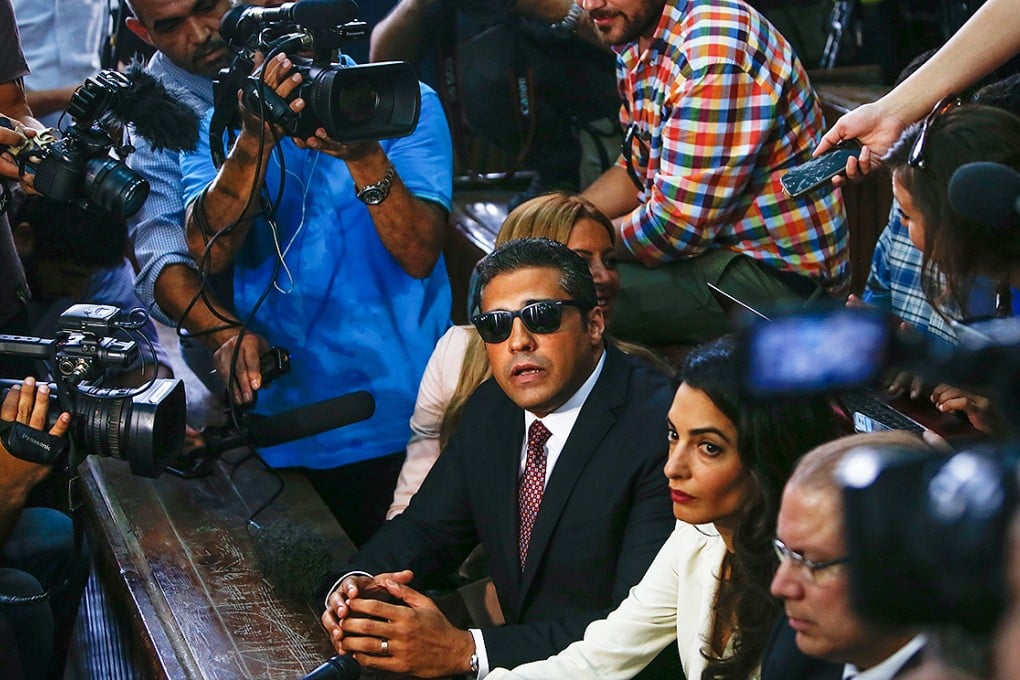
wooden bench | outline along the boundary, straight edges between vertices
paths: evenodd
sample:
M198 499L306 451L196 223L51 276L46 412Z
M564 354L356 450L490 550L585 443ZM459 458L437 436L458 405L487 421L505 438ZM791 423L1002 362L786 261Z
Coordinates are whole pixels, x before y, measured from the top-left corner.
M133 640L151 677L174 679L277 678L295 680L313 669L334 653L319 623L320 610L305 603L283 599L263 578L246 522L252 511L271 497L279 484L256 460L247 461L231 473L224 461L217 462L213 476L186 480L167 474L153 480L132 476L126 463L92 456L81 467L87 522L94 539L101 582L120 612L126 612ZM295 520L315 531L327 542L336 565L351 555L354 547L301 473L277 471L286 484L280 496L255 519L264 524L280 517Z

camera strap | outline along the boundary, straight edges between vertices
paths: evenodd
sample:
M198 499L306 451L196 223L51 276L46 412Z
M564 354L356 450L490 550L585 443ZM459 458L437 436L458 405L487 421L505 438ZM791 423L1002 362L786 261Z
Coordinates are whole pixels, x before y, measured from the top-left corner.
M20 459L37 464L52 465L67 446L67 439L48 434L22 423L11 421L0 421L0 441L10 454Z

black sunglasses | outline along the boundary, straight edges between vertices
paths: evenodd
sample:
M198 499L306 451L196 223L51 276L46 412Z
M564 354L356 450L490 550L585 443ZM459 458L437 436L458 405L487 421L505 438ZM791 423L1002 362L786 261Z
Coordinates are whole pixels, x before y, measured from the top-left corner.
M639 131L636 122L632 122L628 128L621 143L621 153L626 163L626 167L628 175L639 191L646 189L644 180L638 173L633 162L633 147L636 139L639 153L643 157L647 158L648 152L647 144L649 136Z
M909 166L924 169L926 165L924 154L932 124L941 115L947 110L961 105L962 101L956 94L950 94L938 102L922 123L919 134L911 148L907 161Z
M584 309L583 305L575 300L542 300L527 305L517 311L498 310L476 314L470 319L484 342L492 344L503 342L511 335L514 318L520 318L527 329L537 334L548 334L557 331L561 325L563 305Z

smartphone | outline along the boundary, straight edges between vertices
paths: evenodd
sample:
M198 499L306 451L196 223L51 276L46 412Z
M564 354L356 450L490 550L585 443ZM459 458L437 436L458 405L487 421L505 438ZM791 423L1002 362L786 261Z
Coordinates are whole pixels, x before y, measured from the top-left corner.
M838 174L845 170L847 160L851 157L858 157L861 151L861 145L855 140L850 140L839 145L824 154L790 170L780 179L784 192L791 198L798 198L822 186Z

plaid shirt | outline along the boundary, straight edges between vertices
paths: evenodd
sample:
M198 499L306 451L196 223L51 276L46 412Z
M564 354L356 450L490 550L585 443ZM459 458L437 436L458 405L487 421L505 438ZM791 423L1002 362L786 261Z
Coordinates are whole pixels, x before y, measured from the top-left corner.
M864 301L884 308L921 331L952 343L957 344L956 335L945 319L941 317L927 301L922 287L922 253L913 245L907 229L902 225L898 215L898 206L894 201L887 226L880 235L873 254L871 268L863 296ZM947 310L951 317L959 318L955 310Z
M642 205L625 218L621 235L628 249L644 263L653 265L701 254L710 248L724 248L742 253L777 268L810 276L835 293L848 283L848 242L843 205L839 191L827 187L797 201L784 196L779 179L787 169L808 159L820 136L823 123L820 106L790 45L761 15L739 0L668 0L649 48L642 54L636 42L619 49L617 67L623 129L635 128L629 151L635 171L643 180ZM627 168L626 152L619 163Z
M908 230L900 221L898 205L894 200L887 225L880 236L873 254L871 268L863 296L864 301L884 308L923 332L954 344L959 342L951 324L929 304L923 291L922 254L911 241ZM970 318L991 317L995 311L995 282L983 276L977 276L968 286L966 306ZM963 314L955 303L940 303L942 313L956 321L963 321ZM1015 288L1013 292L1014 308L1020 296ZM942 280L942 276L936 271L935 275Z
M179 153L168 150L155 151L143 137L130 130L129 139L137 151L128 157L127 164L149 180L150 193L142 208L127 223L140 269L135 284L137 294L152 316L167 325L175 326L176 322L165 313L155 300L155 282L165 267L175 264L182 264L198 269L186 242L184 228L185 208L182 196L183 188ZM173 64L162 52L156 52L147 66L147 71L165 84L174 86L186 95L184 101L201 116L213 106L212 79L190 73Z

